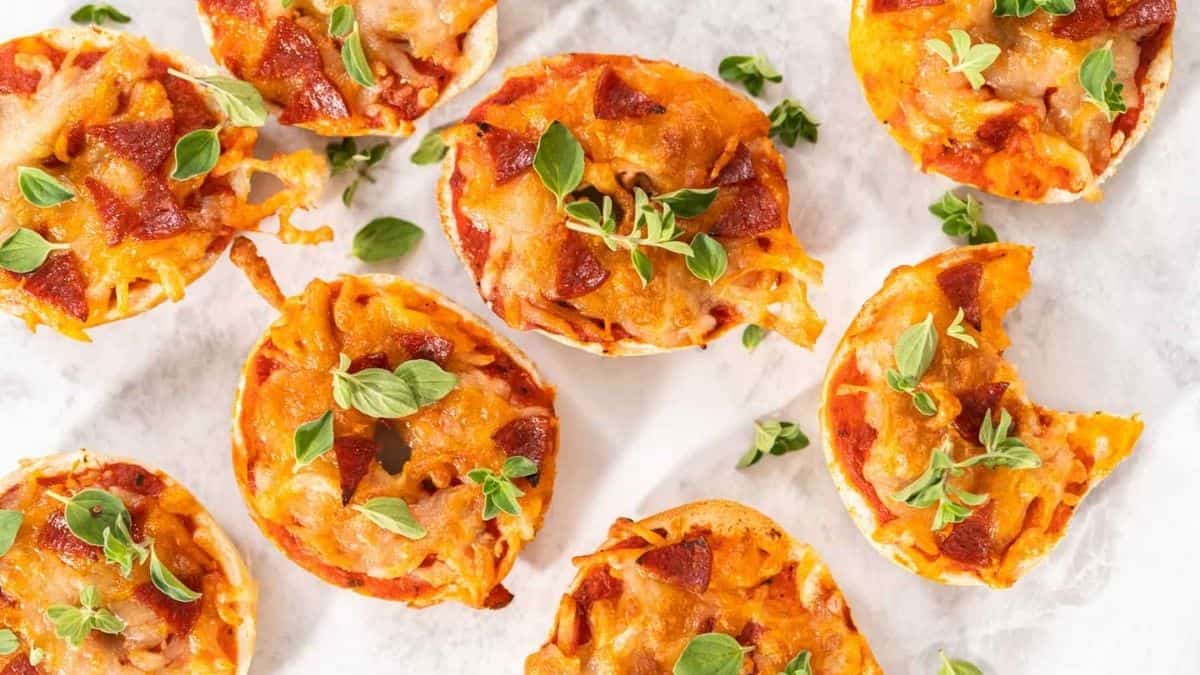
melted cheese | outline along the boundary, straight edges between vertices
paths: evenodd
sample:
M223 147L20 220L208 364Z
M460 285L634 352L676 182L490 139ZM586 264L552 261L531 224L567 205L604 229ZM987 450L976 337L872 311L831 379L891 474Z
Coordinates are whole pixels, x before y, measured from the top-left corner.
M184 68L143 40L119 34L80 30L49 33L15 42L26 51L53 49L62 55L60 66L47 71L34 95L0 94L0 134L10 140L0 152L0 239L22 226L37 231L51 241L70 243L85 283L87 318L82 320L21 290L25 281L19 276L0 273L0 295L4 306L25 319L31 328L44 323L72 337L87 339L83 329L144 311L164 298L182 299L186 285L207 270L236 230L256 230L261 220L277 213L284 217L306 204L319 192L325 173L325 161L307 150L262 161L252 156L258 133L254 129L226 128L221 131L222 154L217 166L206 176L182 182L166 179L174 162L169 157L157 173L188 220L185 230L165 238L141 239L131 236L110 245L101 213L86 182L94 179L135 210L147 192L145 171L99 142L86 139L86 128L109 123L172 120L174 110L154 65L155 60ZM21 196L15 174L20 166L42 166L77 195L73 200L49 209L36 208ZM285 187L258 204L249 203L250 178L256 172L278 176ZM81 54L104 52L97 62L86 69L75 63ZM304 241L328 240L332 233L326 228ZM220 120L220 111L212 107L201 114ZM33 60L52 65L43 55Z
M1001 356L1009 341L1000 322L1028 290L1031 249L1013 245L999 244L952 250L915 266L896 269L851 325L829 367L821 414L828 439L830 467L858 525L886 554L925 577L946 582L1009 586L1064 535L1067 520L1080 499L1130 453L1143 425L1139 420L1102 414L1080 414L1051 411L1030 401L1015 367ZM981 553L978 561L969 562L946 553L955 525L936 532L931 529L935 508L912 508L890 497L914 481L928 467L931 451L949 438L956 461L980 453L976 430L965 436L953 426L962 408L962 395L983 385L1002 382L1009 385L996 405L1011 412L1015 435L1038 455L1043 466L1033 469L971 467L950 481L955 487L987 496L990 517L968 540ZM939 341L933 363L919 385L937 400L937 415L921 416L907 395L892 391L885 382L886 370L894 367L893 348L901 332L933 313ZM984 266L979 296L983 331L966 328L980 344L977 349L943 334L957 312L938 285L938 273L972 261ZM876 434L861 466L861 476L889 513L883 516L855 477L857 471L849 457L849 434L844 439L835 431L865 422ZM863 420L854 420L837 404L843 397L865 397Z
M383 284L361 277L345 277L333 284L314 280L302 295L291 299L248 362L237 424L245 445L235 460L238 478L255 518L293 560L331 582L422 606L449 599L480 607L507 573L523 545L535 535L550 499L554 475L556 440L544 455L538 486L522 483L521 516L500 515L495 521L482 520L482 489L464 478L467 472L480 466L498 471L507 457L492 436L513 420L536 416L554 417L553 408L523 403L509 383L485 370L501 354L512 353L494 335L429 293L399 281ZM352 358L384 353L395 363L406 357L395 336L416 333L434 335L454 345L446 369L459 377L459 385L445 398L407 417L389 422L412 450L401 472L392 476L375 461L355 491L351 505L386 496L403 498L429 534L418 541L385 531L342 503L339 468L333 451L300 470L295 469L293 434L299 425L333 409L335 436L372 439L378 420L334 404L330 372L343 352ZM278 365L263 382L257 380L259 358Z
M570 593L564 595L549 642L525 661L526 675L567 675L573 673L667 673L693 636L715 631L736 637L754 650L746 655L741 672L777 673L802 650L811 651L813 672L832 675L877 675L882 672L850 617L850 610L829 571L810 547L797 544L776 525L747 507L727 502L708 502L684 506L637 523L622 519L615 522L598 554L575 560L580 569ZM700 594L651 575L637 561L646 552L702 535L712 551L711 576L706 590ZM606 575L615 580L616 596L587 600L586 579ZM651 528L666 529L666 537L654 532L643 536ZM642 535L642 543L630 539Z
M509 103L483 101L468 122L448 132L457 160L448 170L465 177L463 189L452 194L452 208L442 207L447 230L455 231L454 211L461 211L471 224L490 233L490 244L478 283L481 294L510 326L521 329L539 329L611 354L644 346L667 349L704 344L741 322L751 322L781 333L800 346L811 346L824 325L807 301L807 287L820 282L823 267L808 255L790 230L784 161L767 138L770 122L751 102L705 76L665 63L620 56L577 54L548 59L508 71L508 87L532 80L532 90ZM574 299L555 298L560 256L568 230L554 198L531 169L507 182L497 183L490 153L477 124L492 125L535 142L543 129L556 120L566 125L583 145L587 157L581 189L589 186L611 197L624 215L617 231L627 233L632 229L634 209L631 183L643 175L658 195L686 187L707 188L741 143L749 149L756 175L779 207L780 225L753 236L721 237L728 254L728 272L713 286L692 276L680 255L644 247L654 267L654 278L645 289L625 250L609 251L596 236L581 235L585 246L610 275L599 287ZM665 113L619 119L597 119L592 103L599 79L609 68L631 87L665 106ZM723 188L710 210L696 219L679 222L689 242L696 232L710 231L721 216L733 208L734 188Z
M1099 197L1094 184L1126 140L1099 108L1085 100L1078 69L1087 54L1111 41L1117 81L1123 84L1125 103L1132 112L1141 105L1140 82L1136 81L1143 31L1123 32L1112 29L1086 40L1070 40L1052 35L1054 18L1041 10L1024 19L994 17L992 0L948 0L942 5L887 12L871 11L872 0L855 0L850 35L852 59L872 110L920 166L1001 196L1040 202L1053 189ZM950 73L944 60L924 48L928 38L949 42L948 30L961 28L971 35L972 43L987 42L1001 47L1000 57L983 72L987 86L974 91L962 74ZM976 135L985 123L1008 116L1018 118L1028 137L999 148L990 147Z
M108 465L90 464L65 473L30 473L0 498L0 508L20 510L24 517L14 546L0 560L0 627L14 631L22 645L12 660L24 660L32 646L42 649L46 656L38 668L41 673L176 674L238 673L240 662L248 662L250 654L238 654L235 636L246 622L253 622L252 608L241 603L251 590L236 587L228 575L226 554L198 524L208 521L200 504L187 491L159 473L166 486L160 494L148 497L105 482L102 475ZM123 500L148 539L153 539L158 556L178 577L199 580L193 588L202 593L198 618L188 634L179 634L155 611L134 596L135 589L149 582L148 565L136 566L128 579L122 577L117 567L98 558L65 554L43 547L39 542L50 516L63 513L63 505L45 494L51 490L67 496L88 487L102 487ZM75 650L54 633L54 625L45 618L46 607L58 604L78 606L80 590L91 584L97 588L102 604L128 624L119 636L111 637L94 632ZM1 664L11 657L0 657Z

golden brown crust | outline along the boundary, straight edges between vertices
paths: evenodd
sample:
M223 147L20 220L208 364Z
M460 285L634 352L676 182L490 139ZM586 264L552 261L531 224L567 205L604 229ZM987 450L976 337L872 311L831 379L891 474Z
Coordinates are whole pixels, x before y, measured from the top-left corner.
M1067 522L1082 498L1128 455L1142 428L1141 420L1107 415L1056 412L1030 402L1014 366L1001 357L1009 343L1001 321L1028 290L1031 249L1010 243L950 249L915 266L894 269L878 293L866 302L835 351L823 385L821 415L828 466L850 514L865 536L883 555L922 576L945 583L1007 587L1044 557L1064 535ZM952 486L988 497L967 521L932 531L933 508L913 508L893 497L928 468L932 450L949 441L955 462L980 453L978 429L988 409L996 421L1002 407L1014 420L1012 433L1039 456L1041 467L1030 469L971 467L950 480ZM933 397L938 409L934 417L919 414L908 395L890 389L884 373L895 366L893 350L900 333L931 314L938 338L937 352L919 387ZM975 348L946 335L946 329L965 303L965 328L978 344Z
M554 393L520 351L477 319L434 291L385 274L312 282L304 294L287 300L279 319L254 347L243 371L235 412L233 457L236 477L252 516L267 536L293 561L330 583L371 596L402 601L421 607L452 599L474 607L502 607L511 597L501 584L522 548L540 527L551 498L558 445ZM373 448L380 421L334 404L330 374L341 352L357 362L350 367L393 367L412 357L437 361L459 381L450 395L410 416L387 423L412 451L399 473L391 474L371 454L360 480L346 491L337 443ZM482 520L482 490L464 476L478 466L498 471L507 457L516 454L531 457L541 466L536 479L519 479L521 515ZM376 497L401 497L429 533L421 540L412 540L384 531L350 508ZM291 437L295 428L326 410L334 410L335 449L303 469L295 470Z
M133 460L80 451L21 461L19 469L0 479L0 508L21 510L24 517L15 545L0 561L0 585L4 590L0 623L17 634L23 646L12 657L0 657L0 663L25 659L32 644L47 653L39 671L47 674L75 672L247 673L254 650L257 587L237 549L195 497L166 474ZM47 531L46 516L61 511L61 505L44 495L47 489L68 493L89 487L100 487L121 498L134 515L135 536L154 537L157 555L202 594L199 610L182 614L175 625L137 598L136 588L147 583L146 570L136 568L128 580L121 577L116 567L90 555L86 545L66 533L66 545L56 543ZM86 584L96 585L103 603L130 624L117 643L90 637L79 650L70 650L43 620L28 624L23 618L31 602L42 608L51 604L77 604L79 589ZM43 580L31 587L26 581Z
M742 672L777 673L802 650L810 651L814 673L870 675L882 672L850 616L850 609L828 570L809 546L794 541L774 522L753 509L729 501L704 501L678 507L637 522L622 518L611 526L608 538L595 553L574 559L580 571L563 599L548 643L526 660L527 675L605 672L669 672L682 650L695 635L712 632L725 633L754 648L746 657Z
M993 17L991 0L949 0L942 2L854 0L850 37L852 58L870 106L922 170L936 172L1000 196L1031 202L1053 203L1100 198L1100 186L1146 134L1157 111L1171 73L1175 2L1144 0L1108 7L1122 12L1106 16L1101 0L1081 0L1074 15L1058 18L1038 10L1027 18ZM974 42L985 41L1002 47L998 61L983 72L988 84L974 92L961 75L947 72L946 62L924 49L926 39L948 40L949 29L967 30ZM1099 109L1085 100L1077 72L1086 54L1112 41L1118 81L1124 85L1127 111L1110 123ZM1126 15L1146 17L1145 21L1126 20ZM1153 13L1139 5L1154 5Z
M767 137L770 122L752 103L711 79L664 62L617 55L569 54L535 62L509 71L505 83L477 106L462 124L444 133L451 147L444 162L438 197L444 230L492 309L514 328L537 330L560 341L596 353L615 356L646 354L705 344L743 322L752 322L780 332L801 346L810 346L824 325L807 303L807 287L820 281L821 264L806 255L790 230L784 161ZM571 200L596 192L614 198L621 233L632 229L635 186L657 195L684 188L720 187L714 206L698 218L680 221L687 242L699 230L714 235L729 253L729 270L713 287L689 274L681 255L647 248L655 277L644 290L624 250L610 251L598 238L568 231L551 195L530 168L538 137L552 119L565 124L584 146L586 157L584 181Z
M211 268L237 230L255 230L261 220L278 212L283 220L281 236L299 241L305 237L287 226L287 217L295 208L307 205L319 190L325 170L322 160L307 150L263 161L253 157L256 130L230 127L221 131L222 155L215 169L206 175L186 181L170 180L175 139L190 131L224 121L223 115L196 86L167 73L169 67L191 74L205 74L188 60L157 50L143 39L95 28L49 31L0 45L0 62L19 51L23 62L44 70L10 70L9 77L24 78L30 73L41 73L27 86L0 85L0 131L23 142L9 144L0 155L0 238L23 226L38 232L51 241L71 243L70 251L55 252L40 270L23 276L0 271L0 309L24 319L31 328L44 323L72 337L86 340L85 328L136 315L168 298L180 300L187 285ZM25 201L17 187L16 172L18 166L40 166L73 191L77 197L53 208L37 208ZM249 204L250 178L255 171L276 174L286 187L259 204ZM330 237L326 229L307 238L310 242Z
M198 6L203 32L215 59L239 77L253 83L279 112L283 123L300 126L326 136L354 136L374 134L409 136L414 130L413 122L473 84L491 65L498 47L498 12L495 0L438 0L432 2L405 0L359 4L357 17L365 53L378 84L369 90L349 79L339 54L342 41L328 36L329 15L335 3L298 2L287 8L272 0L199 0ZM286 44L287 57L272 56L273 45Z

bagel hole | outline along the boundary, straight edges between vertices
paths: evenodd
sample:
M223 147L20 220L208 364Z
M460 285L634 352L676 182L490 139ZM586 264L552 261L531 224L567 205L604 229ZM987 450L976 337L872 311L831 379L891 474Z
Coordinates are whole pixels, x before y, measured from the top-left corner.
M259 172L254 172L251 177L251 185L247 201L254 206L262 203L284 190L286 186L278 177L271 173Z
M390 424L380 423L375 426L373 439L378 447L377 458L384 470L391 475L396 475L402 472L404 466L411 457L412 449L396 430Z

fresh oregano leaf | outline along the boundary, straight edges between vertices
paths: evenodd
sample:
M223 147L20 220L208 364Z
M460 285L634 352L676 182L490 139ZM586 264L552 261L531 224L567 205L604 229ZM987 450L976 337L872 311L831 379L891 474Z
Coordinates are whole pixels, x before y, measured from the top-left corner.
M0 244L0 268L14 273L27 273L38 269L45 261L51 251L70 249L69 245L64 243L58 244L48 242L38 233L25 228L19 228Z
M1102 111L1110 122L1127 109L1122 93L1124 85L1116 80L1111 39L1106 45L1089 53L1082 62L1079 73L1079 81L1087 94L1086 99Z
M415 152L411 156L411 162L417 165L424 165L433 164L442 160L448 151L448 147L438 130L432 130L423 137Z
M963 309L960 307L957 312L955 317L950 325L946 328L946 335L951 338L958 340L974 348L978 348L978 343L974 336L967 332L963 323L965 314Z
M9 655L15 653L20 647L20 642L15 633L9 629L5 628L0 630L0 655Z
M753 647L743 647L731 636L720 633L705 633L692 638L678 658L673 668L673 675L737 675L741 672L745 653L752 651Z
M813 675L811 664L811 652L808 650L802 650L790 661L786 665L784 671L779 675Z
M673 213L680 218L694 218L706 212L716 198L718 192L718 188L702 189L685 188L664 194L658 195L653 199L670 207Z
M75 198L75 193L52 176L43 170L38 168L21 166L17 168L18 186L23 196L29 203L40 208L52 207Z
M201 593L194 591L181 582L159 559L153 546L150 546L150 577L153 584L158 590L168 597L180 603L192 603L201 597Z
M46 615L53 625L57 636L64 639L72 649L76 649L81 646L86 637L94 630L113 635L117 635L124 631L126 623L109 610L99 606L100 599L95 586L85 586L80 593L81 607L66 605L54 605L46 608Z
M338 405L346 409L353 408L369 416L379 418L399 418L415 413L419 407L412 389L406 381L388 370L377 368L368 368L353 374L348 372L351 361L346 355L341 354L339 366L331 371L333 378L333 396Z
M930 206L930 212L941 220L943 232L952 237L966 236L969 244L974 245L997 242L998 238L994 229L982 220L982 205L969 194L964 201L952 192L947 191L940 200Z
M779 72L765 57L737 55L727 57L720 62L718 69L720 76L727 81L741 83L751 95L758 96L762 91L766 82L778 83L783 81L783 77Z
M307 466L333 448L334 439L333 418L333 411L327 411L318 418L302 424L295 429L293 442L295 459L297 467Z
M986 43L972 45L970 35L961 29L951 29L949 33L951 40L951 45L939 39L930 39L925 42L926 49L945 60L951 73L961 73L967 78L973 89L978 90L985 82L982 72L992 65L1001 53L1001 49L997 45Z
M107 3L89 3L80 7L71 14L70 18L72 22L83 25L92 24L101 26L107 21L122 24L129 23L132 19Z
M174 69L168 69L171 75L192 83L208 91L228 118L232 125L240 127L261 127L267 122L267 111L263 98L256 88L248 83L237 79L221 76L196 77Z
M476 468L466 474L467 479L476 484L481 485L484 497L483 520L490 520L496 517L502 512L513 516L521 514L518 498L526 494L511 481L515 478L525 477L537 473L537 465L531 460L522 456L515 456L507 459L499 474L487 468Z
M340 38L345 37L351 33L355 27L355 14L353 8L348 4L343 4L335 7L330 16L328 31L331 36Z
M97 488L87 488L68 498L52 492L46 494L64 504L64 518L69 530L79 539L94 546L102 547L104 543L104 533L107 528L114 532L129 531L132 520L126 507L120 499L108 492Z
M218 127L213 129L199 129L189 133L179 139L174 148L175 165L171 177L174 181L183 181L206 174L215 167L220 157L221 146L218 134Z
M422 238L423 230L411 222L392 217L381 217L371 221L354 236L351 254L365 262L377 262L400 257L408 253Z
M983 671L978 667L972 663L961 659L951 659L947 657L943 651L939 650L939 654L942 664L938 671L938 675L983 675Z
M769 136L773 138L777 138L788 147L794 147L801 137L811 143L816 143L818 139L818 130L819 124L813 120L805 108L796 101L789 99L784 99L769 114L771 125Z
M459 384L456 376L444 370L438 365L432 361L421 359L413 359L400 364L395 371L395 375L410 388L415 402L418 407L423 407L439 401L450 393Z
M369 500L365 504L352 506L353 509L362 513L371 521L382 528L410 539L417 540L424 538L427 533L426 529L418 522L403 499L386 497L378 497Z
M23 513L18 510L0 510L0 557L6 554L11 548L21 527L23 520Z
M691 243L692 256L686 257L686 266L695 277L708 282L711 286L726 273L728 263L726 250L715 238L703 233L697 233Z
M360 85L366 88L372 88L376 86L377 82L368 62L362 45L361 36L356 24L353 32L344 40L341 52L343 64L350 78Z
M899 372L902 376L919 380L926 372L932 363L937 347L937 333L933 325L933 317L930 312L922 322L912 326L902 333L896 344L894 352L895 361Z
M565 197L576 189L582 180L584 171L584 152L581 145L567 127L558 121L553 121L540 137L534 159L533 168L545 187L556 196L559 207L562 208Z
M742 345L748 351L753 352L765 338L768 334L767 330L756 324L749 324L744 329L742 335Z

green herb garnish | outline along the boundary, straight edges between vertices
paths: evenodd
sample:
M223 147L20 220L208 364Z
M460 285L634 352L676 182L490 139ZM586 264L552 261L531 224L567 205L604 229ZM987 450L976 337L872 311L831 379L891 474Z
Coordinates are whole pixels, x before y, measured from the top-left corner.
M23 515L21 511L7 510L0 510L0 557L6 554L11 548L19 531L23 521Z
M705 633L692 638L678 658L673 667L673 675L737 675L741 673L744 656L751 651L754 647L743 647L731 636L720 633Z
M443 159L447 152L448 148L439 130L435 129L427 133L422 139L416 150L411 156L412 163L419 165L426 165L435 163Z
M326 146L326 155L331 167L331 175L336 176L342 173L353 171L357 172L357 176L343 192L342 197L343 204L349 208L360 186L362 181L375 182L369 171L386 157L390 147L386 141L364 149L360 152L354 139L346 138L339 143L331 143Z
M68 528L75 537L88 544L102 548L107 562L118 566L123 576L128 577L135 563L143 563L149 554L145 547L133 540L131 532L132 519L128 510L121 500L107 491L96 488L87 488L68 498L53 492L46 494L65 505L63 515Z
M69 244L48 242L38 233L25 228L19 228L0 243L0 268L14 273L27 273L35 270L42 266L50 253L55 250L66 250L70 248Z
M1072 14L1076 9L1075 0L995 0L993 12L994 16L1014 16L1022 18L1030 16L1036 9L1041 9L1051 15L1060 16Z
M943 651L939 650L939 654L942 664L938 671L938 675L983 675L983 671L978 667L972 663L964 660L956 659L949 659Z
M354 237L351 254L364 262L377 262L400 257L411 251L423 236L423 230L411 222L392 217L375 218L361 229Z
M62 183L42 169L22 166L17 168L18 186L23 196L29 203L40 208L52 207L74 199L76 194Z
M1007 409L1000 408L1000 421L993 426L991 409L987 411L981 424L978 439L986 451L982 454L973 456L957 464L960 469L980 464L991 469L1002 467L1014 469L1031 469L1041 466L1041 459L1018 438L1007 436L1013 422Z
M174 149L175 165L171 175L172 180L183 181L206 174L215 167L220 158L221 146L219 136L220 126L212 129L198 129L187 134L178 140Z
M79 647L90 633L94 630L113 635L119 635L126 627L125 621L108 610L99 606L100 600L95 586L85 586L80 593L80 607L65 605L55 605L47 608L46 615L55 627L56 634L65 640L74 649Z
M959 308L953 321L946 329L946 335L951 338L955 339L967 344L973 348L977 348L978 344L975 338L967 332L963 323L965 314L963 309Z
M362 513L375 524L387 530L413 540L418 540L426 537L426 530L416 519L412 514L406 502L398 498L379 497L371 499L362 505L355 505L351 508Z
M936 351L938 339L933 324L932 314L928 314L925 320L907 329L900 337L895 346L894 355L897 368L887 370L885 374L889 387L898 392L909 394L917 410L923 415L930 416L936 414L937 404L928 393L918 388L919 382L928 369Z
M327 411L318 418L302 424L295 430L293 439L294 453L297 469L308 465L327 452L332 449L334 441L333 416L332 411Z
M352 360L342 353L339 366L331 371L333 376L333 396L338 405L345 409L353 408L367 415L378 418L397 418L411 415L422 407L437 401L446 396L458 383L456 376L445 371L434 362L420 359L407 361L392 371L379 368L368 368L356 373L347 372Z
M1110 123L1121 113L1127 110L1122 94L1124 85L1117 81L1114 66L1111 39L1106 45L1089 53L1082 62L1079 73L1079 81L1087 94L1086 99L1102 111Z
M531 476L538 472L537 465L531 460L522 456L514 456L508 458L503 465L499 474L487 468L475 468L465 475L472 482L482 486L484 497L483 520L490 520L498 516L501 512L517 516L521 513L518 498L526 494L513 483L513 479Z
M951 237L966 236L969 244L974 245L998 242L998 238L994 229L982 220L982 205L969 194L964 201L951 191L947 191L940 200L932 204L929 208L930 212L942 221L942 231Z
M788 147L794 147L801 137L811 143L816 143L818 139L818 130L819 124L813 120L806 109L797 102L791 99L784 99L769 114L771 125L769 136L773 138L777 138Z
M741 339L743 347L748 351L753 352L766 337L770 332L756 324L749 324L744 328Z
M985 82L982 72L993 64L1001 52L1000 46L983 42L972 46L969 33L959 29L950 29L951 45L939 39L930 39L925 42L926 49L945 60L951 73L961 73L967 78L973 89L978 90Z
M343 39L341 54L342 61L349 77L361 86L368 88L375 87L377 83L366 57L353 7L347 4L336 6L331 14L329 25L329 36Z
M152 544L150 550L150 577L153 584L158 590L171 599L181 603L189 603L193 602L201 597L201 593L194 591L180 581L159 559Z
M721 77L727 81L741 83L752 96L759 96L767 82L778 83L783 81L783 75L763 56L728 56L720 62L718 70Z
M779 675L813 675L811 664L811 654L809 650L802 650L785 666L785 670Z
M130 23L131 18L107 3L89 3L80 7L71 14L70 18L72 22L84 25L90 24L101 25L108 21L120 24Z
M565 197L577 188L582 180L584 172L584 152L579 142L566 126L554 120L547 128L539 139L533 163L533 168L546 188L556 197L559 209L563 208Z
M783 421L755 422L755 431L753 444L739 460L736 466L740 470L755 464L768 454L778 456L806 448L810 442L808 438L795 423Z
M261 94L249 83L233 78L221 76L196 77L174 69L168 69L170 74L202 88L211 94L232 125L240 127L261 127L267 122L267 111Z
M15 633L9 629L5 628L0 630L0 656L5 655L9 655L17 651L20 646L20 642Z

